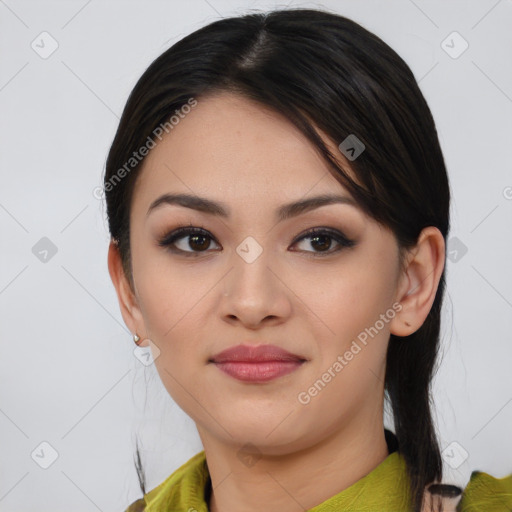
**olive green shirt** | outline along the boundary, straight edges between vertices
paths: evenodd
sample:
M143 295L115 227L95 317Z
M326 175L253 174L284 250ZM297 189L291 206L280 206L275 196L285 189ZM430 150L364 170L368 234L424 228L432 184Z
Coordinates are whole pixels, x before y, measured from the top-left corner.
M405 461L396 450L368 474L349 487L313 508L307 512L408 512L412 511ZM128 507L127 512L208 512L208 499L211 488L211 483L204 451L201 451L175 471L164 481ZM500 480L480 471L474 471L464 492L454 502L454 508L449 508L458 512L512 512L512 474Z

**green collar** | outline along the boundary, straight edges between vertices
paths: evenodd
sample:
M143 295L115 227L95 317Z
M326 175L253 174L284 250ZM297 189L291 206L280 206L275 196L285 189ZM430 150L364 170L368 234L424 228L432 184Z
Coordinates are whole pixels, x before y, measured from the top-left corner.
M329 512L342 510L346 512L364 512L368 511L391 512L410 510L408 481L405 462L398 452L393 452L381 463L368 474L346 489L313 508L309 512ZM211 484L204 451L201 451L179 468L161 484L145 495L146 507L144 512L160 512L169 510L174 512L194 510L198 512L208 512L207 502L209 489Z
M398 451L393 451L385 460L364 477L351 486L308 511L313 512L386 512L411 511L412 507L408 502L410 494L405 462ZM211 483L204 451L201 451L180 467L159 485L128 507L127 512L208 512L208 495L211 488ZM457 512L501 512L512 510L512 474L500 479L479 471L473 471L461 499L456 508ZM449 510L454 510L450 505Z

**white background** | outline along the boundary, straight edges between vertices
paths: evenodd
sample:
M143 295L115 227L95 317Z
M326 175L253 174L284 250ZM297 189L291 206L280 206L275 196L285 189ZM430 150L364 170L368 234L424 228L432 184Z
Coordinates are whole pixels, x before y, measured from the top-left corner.
M201 449L194 423L170 400L153 366L146 367L133 355L134 343L122 320L107 269L108 234L103 203L94 197L93 190L102 183L105 159L129 92L150 62L181 37L220 17L286 5L268 1L214 0L162 1L44 1L0 0L0 227L1 231L0 300L0 512L120 511L140 496L132 460L135 432L141 437L149 490ZM469 456L456 470L446 464L446 481L465 485L472 470L479 469L500 477L512 472L512 172L510 153L512 137L512 8L511 0L451 1L402 0L386 1L289 2L290 6L329 8L358 22L384 39L411 67L432 110L448 168L453 194L451 234L468 248L463 255L451 239L449 247L459 251L454 261L447 261L448 285L443 321L444 358L434 386L441 442L449 461ZM447 54L440 44L455 30L470 44L457 59ZM58 252L44 263L31 250L42 237L50 238ZM45 60L31 47L33 41L41 47L44 30L59 44L57 50ZM30 456L35 449L41 462L52 453L42 442L47 441L59 455L48 469L41 468ZM460 50L463 41L451 38L448 44Z

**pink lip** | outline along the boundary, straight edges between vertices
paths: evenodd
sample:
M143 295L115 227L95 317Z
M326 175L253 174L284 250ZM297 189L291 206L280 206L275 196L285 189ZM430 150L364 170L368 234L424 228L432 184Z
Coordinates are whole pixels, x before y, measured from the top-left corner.
M238 346L227 349L214 356L210 361L214 363L220 370L229 375L242 381L261 382L267 381L287 374L299 368L306 359L275 346L271 345L260 345L256 346L244 345L238 345Z

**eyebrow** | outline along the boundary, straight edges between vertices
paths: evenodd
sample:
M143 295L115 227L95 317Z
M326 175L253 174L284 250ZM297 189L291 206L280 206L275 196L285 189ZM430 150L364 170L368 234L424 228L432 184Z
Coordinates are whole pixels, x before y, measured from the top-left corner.
M224 218L230 217L230 210L226 205L206 198L187 194L164 194L151 203L146 214L146 216L159 207L166 204L173 205L177 205ZM358 207L357 203L352 197L335 195L325 194L300 200L280 206L276 212L276 220L282 221L307 212L320 207L333 204L346 204Z

